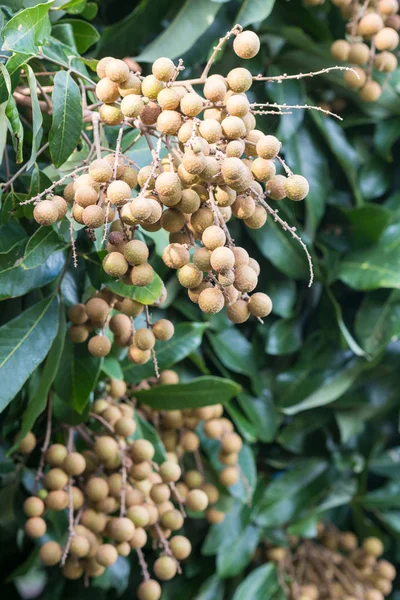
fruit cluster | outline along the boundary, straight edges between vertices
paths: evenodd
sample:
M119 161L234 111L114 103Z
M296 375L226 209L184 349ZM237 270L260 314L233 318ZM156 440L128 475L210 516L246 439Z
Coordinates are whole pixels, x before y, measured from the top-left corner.
M398 62L395 51L399 44L400 15L398 15L399 5L398 0L374 0L368 3L354 2L350 0L331 0L334 4L340 7L343 15L347 20L347 34L346 39L338 39L331 45L331 55L335 60L349 62L353 67L353 71L349 70L345 72L344 77L346 84L351 88L358 91L360 99L366 102L374 102L379 98L382 92L382 84L374 78L374 74L379 72L389 74L397 68Z
M276 563L279 573L288 577L288 597L292 600L382 600L391 593L392 583L396 576L396 571L393 565L385 559L379 559L385 550L380 538L366 537L360 545L355 533L349 531L341 532L331 524L320 523L318 527L318 541L300 539L295 537L289 538L289 547L268 546L265 552L265 558ZM262 557L259 551L257 558Z
M44 443L36 478L36 487L23 504L26 517L25 532L31 539L37 539L40 545L39 558L45 566L61 565L65 578L72 579L98 577L121 556L126 557L135 552L142 571L143 580L137 591L138 600L158 600L161 596L161 587L157 580L168 581L181 571L180 562L191 554L191 542L184 534L185 513L202 513L209 523L220 523L226 515L217 505L222 490L234 484L240 475L236 463L243 440L234 432L231 422L223 417L222 405L179 411L155 411L145 406L135 407L128 398L131 394L123 380L111 380L107 387L107 394L93 403L88 422L68 429L68 443ZM202 426L207 437L221 440L219 485L207 481L200 452L200 439L194 429ZM52 511L65 511L68 515L69 527L67 542L40 539L46 534L55 535L50 526ZM157 426L166 451L137 435L137 420L145 419ZM17 452L21 455L31 454L37 446L35 435L30 431L18 444ZM163 371L159 383L178 383L178 377L174 371ZM155 559L153 567L154 579L150 578L149 569L145 556L147 552ZM141 385L147 387L151 384L146 381Z
M72 324L69 330L69 335L73 343L84 343L95 329L101 331L91 337L88 343L88 350L93 356L103 357L109 354L112 345L109 337L104 333L107 326L113 335L114 343L120 347L128 347L128 359L135 364L146 364L151 358L156 341L167 341L174 335L174 325L167 319L160 319L153 324L149 315L148 307L132 299L119 296L105 288L99 291L84 304L80 303L69 307L68 316ZM134 318L141 314L146 309L146 326L135 330L134 325ZM147 251L147 246L138 240L137 244L142 244ZM131 243L136 243L134 239Z
M235 246L227 225L232 216L243 221L248 228L261 228L266 221L268 212L305 247L293 229L279 218L265 199L277 201L287 198L296 202L304 199L310 187L303 176L292 173L280 155L281 143L274 135L266 135L256 128L256 114L279 111L260 110L264 105L252 104L246 95L255 80L261 80L244 67L234 68L225 76L209 73L215 55L230 37L234 37L233 48L238 58L249 59L256 55L261 46L257 34L237 26L222 38L200 79L176 81L183 68L182 60L176 64L168 58L159 58L152 64L152 73L146 76L131 72L126 62L110 57L101 58L96 67L99 79L94 92L102 104L93 117L93 129L106 125L120 128L115 153L103 153L101 145L97 144L97 158L77 170L63 191L64 198L50 195L59 182L54 183L46 200L41 200L49 190L27 202L35 201L34 218L42 225L49 225L66 214L71 204L70 217L90 230L104 226L108 252L102 265L107 274L127 285L148 286L154 278L154 271L147 261L149 253L145 243L134 237L141 230L152 233L162 229L169 233L169 243L161 256L168 267L177 270L180 284L188 290L189 297L204 313L215 314L227 306L227 315L234 323L242 323L252 315L260 319L270 314L272 305L269 295L259 292L249 296L257 286L260 267L244 248ZM151 163L139 169L124 151L124 136L134 128L147 143L152 156ZM194 86L201 86L201 91L195 91Z

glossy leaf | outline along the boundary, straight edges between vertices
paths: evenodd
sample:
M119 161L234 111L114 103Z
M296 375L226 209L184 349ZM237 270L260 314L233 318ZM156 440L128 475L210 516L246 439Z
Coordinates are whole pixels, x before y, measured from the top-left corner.
M83 54L99 40L100 36L98 32L91 24L79 19L63 19L61 23L69 24L71 25L73 33L76 46L79 53Z
M272 563L268 563L257 568L247 576L244 580L238 587L233 597L233 600L241 600L244 598L250 598L253 600L271 600L276 592L278 591L279 587L275 565Z
M15 15L4 27L3 34L5 49L24 54L30 54L35 55L38 51L40 46L44 45L51 33L51 26L48 14L53 1L51 0L49 2L40 4L26 9Z
M233 541L228 547L222 547L217 555L217 572L221 578L234 577L247 567L258 545L261 532L260 529L253 525L248 525L240 534L237 539Z
M255 374L256 370L256 358L253 352L252 344L236 329L230 328L218 334L212 334L210 333L208 337L216 354L224 366L234 372L251 376Z
M21 388L31 373L45 359L58 330L58 300L52 295L33 306L0 328L0 371L2 383L0 391L0 410L4 409Z
M244 27L264 20L269 16L275 4L275 0L244 0L235 21L239 23Z
M179 383L175 385L162 385L154 387L148 390L141 390L135 393L135 397L142 403L150 406L155 409L162 410L177 410L185 408L194 408L227 402L239 393L241 389L239 385L230 380L211 376L204 376L192 380L188 383Z
M68 158L76 147L80 137L82 125L82 110L80 89L73 79L70 73L63 71L58 71L54 79L54 91L52 96L53 104L53 113L52 126L49 134L50 152L55 167L61 166Z
M397 290L389 291L379 290L379 291L366 294L360 307L357 313L356 322L356 332L361 343L368 353L375 354L381 350L389 343L394 342L400 338L400 295Z

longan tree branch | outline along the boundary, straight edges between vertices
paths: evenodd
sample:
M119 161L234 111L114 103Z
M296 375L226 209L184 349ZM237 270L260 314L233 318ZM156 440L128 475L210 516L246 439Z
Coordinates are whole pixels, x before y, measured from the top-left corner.
M52 422L52 392L50 392L48 399L47 410L46 431L44 441L41 450L41 455L39 465L36 473L34 487L34 491L36 491L38 484L41 479L43 475L43 471L45 460L45 455L49 446L51 438Z
M19 169L9 180L4 183L0 183L0 187L4 190L11 186L16 179L27 169L29 163L27 163ZM49 146L49 142L47 142L40 148L36 154L36 157L40 156Z
M353 71L359 79L359 75L353 68L345 66L335 65L337 66L328 67L315 72L301 73L293 75L289 75L285 73L281 75L275 76L264 76L260 74L253 77L253 81L260 81L275 82L281 83L285 80L296 79L300 79L308 77L312 77L325 74L335 70Z
M75 169L71 172L68 173L55 182L47 188L42 192L30 199L19 204L24 205L33 203L38 201L46 195L53 191L55 188L68 178L71 177L79 172L83 171L88 169L88 165L84 165Z
M148 581L150 578L148 567L145 559L143 551L139 548L137 548L136 551L141 569L142 574L144 581Z

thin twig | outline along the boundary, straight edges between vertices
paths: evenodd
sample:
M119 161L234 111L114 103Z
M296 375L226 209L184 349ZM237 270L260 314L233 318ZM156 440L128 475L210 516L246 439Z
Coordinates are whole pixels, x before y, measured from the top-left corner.
M138 558L139 563L141 568L142 574L144 581L148 581L150 578L148 567L146 562L145 559L143 551L139 548L137 548L136 551Z
M52 421L52 394L51 391L48 398L47 409L47 414L46 429L45 438L41 450L41 456L38 468L36 473L34 487L34 491L36 491L38 484L41 479L43 475L43 471L45 460L45 455L49 446L51 437Z
M325 68L318 71L305 73L301 73L294 75L289 75L285 73L281 75L275 76L264 76L260 74L253 77L253 81L264 81L271 82L275 81L280 83L284 80L296 79L300 79L308 77L312 77L328 73L334 70L340 70L351 71L356 74L359 79L359 75L353 68L344 66L340 66L336 65L336 66Z
M59 185L66 179L70 177L83 170L87 170L89 165L85 165L75 169L71 172L68 173L55 182L50 186L42 192L34 197L19 204L24 205L39 201L42 197L50 193L55 188Z
M8 187L12 185L12 184L27 168L29 163L27 163L19 169L9 180L4 183L0 183L0 187L4 190ZM49 146L49 142L48 142L41 147L36 154L36 157L40 156L48 147Z

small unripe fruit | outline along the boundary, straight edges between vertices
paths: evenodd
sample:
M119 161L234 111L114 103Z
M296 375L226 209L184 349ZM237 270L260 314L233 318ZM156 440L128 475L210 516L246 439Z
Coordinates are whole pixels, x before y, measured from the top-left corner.
M362 101L367 102L374 102L380 97L382 93L382 89L378 82L372 80L368 80L365 85L359 92L359 96Z
M148 285L153 281L154 277L154 271L152 267L148 263L144 263L133 267L130 277L132 284L141 287Z
M118 252L112 252L107 255L104 258L102 265L105 272L112 277L120 278L128 272L129 265L123 255Z
M388 51L396 49L399 43L399 35L396 30L390 27L385 27L379 31L374 38L374 43L377 50L381 51L388 50Z
M225 453L239 453L241 449L243 444L242 440L239 435L234 432L229 432L224 435L221 442L221 451Z
M167 483L174 482L178 481L181 475L181 471L180 466L170 461L164 461L160 466L159 473L163 481Z
M144 439L134 441L130 449L130 455L133 461L136 462L150 461L153 459L155 451L154 447L149 441Z
M68 481L68 475L62 469L58 468L51 468L46 474L44 478L44 486L49 490L61 490L67 485Z
M182 286L186 288L194 288L200 285L202 281L203 277L202 273L194 264L188 263L181 268L178 272L178 279Z
M251 296L248 303L248 307L252 315L256 317L262 318L267 316L271 313L272 309L272 302L269 296L261 292L257 292Z
M224 296L222 292L217 288L209 288L203 290L200 294L198 298L198 303L200 308L204 313L211 314L215 314L221 311L224 306Z
M138 600L160 600L162 591L161 587L157 581L150 579L141 583L137 590L137 594Z
M361 66L366 64L368 62L370 55L370 49L368 45L364 43L355 43L351 45L348 57L348 61Z
M135 530L135 526L129 518L122 517L112 519L110 526L110 534L112 538L119 542L129 541L133 535Z
M53 566L59 563L61 559L62 555L62 550L60 546L57 542L53 541L48 541L40 547L39 556L40 560L44 566Z
M110 59L105 65L105 73L108 78L112 81L118 83L122 83L128 79L129 73L129 68L127 64L123 61L119 59Z
M307 195L309 191L309 184L306 178L300 175L290 175L286 180L285 184L285 188L286 196L290 199L294 201L299 201L304 199Z
M231 70L228 74L226 79L231 90L236 93L240 93L245 92L251 87L252 83L252 75L247 69L239 67Z
M18 444L17 451L21 453L22 454L30 454L34 449L36 445L36 438L33 432L29 431L19 442Z
M96 561L100 564L106 567L110 567L117 561L118 557L118 552L116 548L111 544L101 544L98 548L96 554Z
M160 373L159 383L162 385L174 385L178 383L179 383L179 377L177 373L171 370L165 370Z
M146 262L149 255L149 251L147 245L143 242L139 240L131 240L125 245L124 250L124 255L129 264L134 265L139 265Z
M347 41L342 39L338 39L332 44L330 49L331 55L334 59L339 61L343 61L343 62L348 60L351 46Z
M114 426L115 432L116 434L125 438L131 436L135 432L136 428L136 423L133 418L126 417L122 417L117 420Z
M161 517L160 521L163 528L168 529L175 531L179 530L183 525L184 519L180 511L176 509L171 509L173 510L166 511Z
M56 205L49 200L43 200L36 205L33 212L33 217L37 223L44 226L48 226L53 224L57 221L58 217L58 210Z
M176 575L177 569L177 564L175 559L169 556L162 556L156 560L153 567L155 575L157 576L157 578L163 581L167 581L171 579Z
M47 527L44 519L40 517L30 517L26 522L24 528L26 533L30 538L35 539L42 537L46 532Z
M205 492L199 489L193 489L189 491L189 492L186 498L186 505L188 509L194 512L201 512L205 510L208 506L208 498Z
M178 535L173 537L170 541L170 547L173 554L175 558L179 561L186 559L190 555L192 548L191 544L188 538Z
M71 452L65 459L62 466L63 470L70 476L76 476L81 474L85 471L86 467L86 462L84 457L80 453L76 452Z
M88 347L89 352L92 356L99 357L103 357L108 355L111 349L111 343L109 339L104 335L95 335L89 340Z

